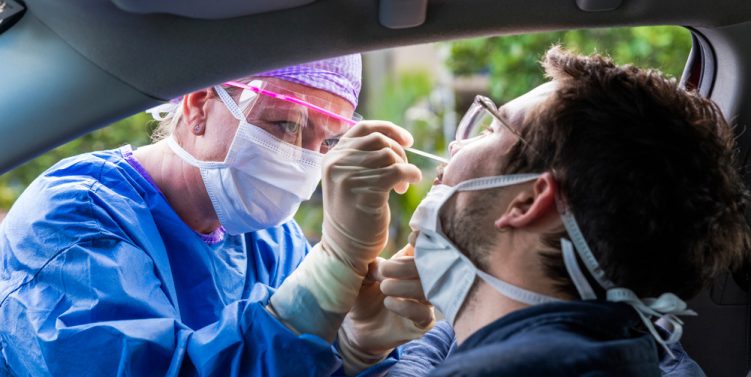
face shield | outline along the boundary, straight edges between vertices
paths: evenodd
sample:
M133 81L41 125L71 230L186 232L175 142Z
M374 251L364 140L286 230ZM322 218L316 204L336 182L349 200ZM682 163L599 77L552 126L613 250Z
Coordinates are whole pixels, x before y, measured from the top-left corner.
M349 110L349 103L344 100L333 102L313 95L301 93L263 80L253 80L248 82L232 81L223 84L225 88L235 88L229 92L248 123L262 129L277 139L294 146L321 153L325 153L337 143L339 139L353 124L362 119L359 115Z

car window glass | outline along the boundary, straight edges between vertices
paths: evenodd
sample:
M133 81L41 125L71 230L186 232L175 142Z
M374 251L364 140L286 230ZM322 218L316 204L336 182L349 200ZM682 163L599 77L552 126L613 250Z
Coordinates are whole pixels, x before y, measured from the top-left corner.
M477 94L486 95L499 105L524 93L544 81L538 61L549 47L556 43L583 53L598 52L611 55L618 64L630 63L640 66L657 68L678 79L681 75L691 48L691 33L683 27L660 26L648 27L593 29L480 38L405 47L366 53L363 62L363 84L358 111L366 119L385 119L408 128L415 138L415 148L444 156L447 143L451 141L458 120ZM150 143L150 132L158 125L148 114L140 113L56 148L0 176L0 221L17 197L34 178L63 158L91 151L114 148L127 144L136 147ZM425 179L403 195L391 195L392 221L391 240L384 254L389 255L405 243L409 232L407 225L412 212L429 188L434 176L436 162L409 153L410 161L422 168ZM312 244L320 237L322 214L320 194L316 193L312 200L303 204L296 217Z

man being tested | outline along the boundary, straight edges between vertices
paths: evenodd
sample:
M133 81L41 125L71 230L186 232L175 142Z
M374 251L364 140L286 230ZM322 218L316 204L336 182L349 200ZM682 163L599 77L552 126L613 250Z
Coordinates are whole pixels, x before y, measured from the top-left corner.
M406 162L403 147L412 143L410 134L388 122L364 122L353 127L340 119L352 119L360 87L361 64L359 54L285 68L187 94L179 103L162 109L162 140L134 151L127 146L114 150L85 154L61 161L35 180L18 200L0 227L0 253L3 263L0 285L0 344L3 367L18 375L171 375L332 375L342 364L332 344L346 314L353 309L337 340L347 374L353 374L383 360L395 346L419 335L433 323L431 306L406 299L386 300L381 291L370 291L355 302L369 265L381 251L387 238L389 192L421 179L419 170ZM311 196L323 174L325 216L322 241L311 249L292 217L300 204ZM385 338L369 330L382 328L399 330ZM394 360L376 365L374 373Z
M450 145L450 160L415 213L410 225L419 233L414 244L416 264L427 299L444 314L455 330L458 347L428 375L440 376L578 376L583 375L660 376L659 355L669 358L675 352L683 324L676 316L695 314L684 304L716 275L739 262L749 246L749 231L744 214L747 195L735 166L732 133L716 104L694 92L688 92L657 72L617 66L603 56L580 57L556 47L547 52L543 64L550 81L498 109L486 98L478 98L460 126L456 141ZM424 357L447 352L446 345L426 351L416 343L405 350L422 358L405 356L392 371L394 375L415 375L421 363L425 373L433 366ZM442 334L433 332L421 342L436 345ZM669 335L652 324L658 318L673 331ZM687 372L702 374L694 365L683 365Z

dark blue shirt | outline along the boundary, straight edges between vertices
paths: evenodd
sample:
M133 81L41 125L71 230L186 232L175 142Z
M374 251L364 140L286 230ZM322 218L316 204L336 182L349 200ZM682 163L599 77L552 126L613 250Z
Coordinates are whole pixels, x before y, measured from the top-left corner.
M401 360L390 370L390 376L623 376L705 376L697 364L687 356L678 343L671 347L676 359L657 349L654 341L648 333L640 330L641 322L637 314L628 305L616 303L572 301L534 306L511 313L477 331L460 346L456 347L452 330L446 322L440 322L422 339L405 345L401 351Z

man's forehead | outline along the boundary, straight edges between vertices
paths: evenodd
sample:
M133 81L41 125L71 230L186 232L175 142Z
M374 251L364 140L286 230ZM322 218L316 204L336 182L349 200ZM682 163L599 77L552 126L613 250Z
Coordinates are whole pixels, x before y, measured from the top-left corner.
M537 105L546 99L558 88L558 84L554 81L549 81L538 86L526 93L508 102L501 107L499 111L509 122L516 123L521 120L520 117L523 117L527 109Z

